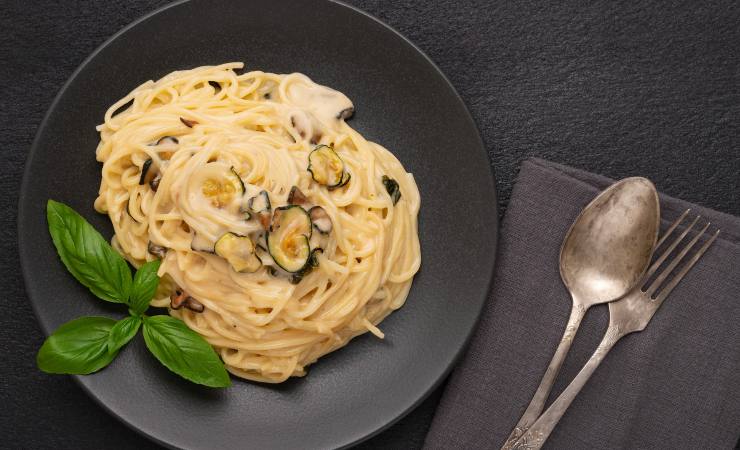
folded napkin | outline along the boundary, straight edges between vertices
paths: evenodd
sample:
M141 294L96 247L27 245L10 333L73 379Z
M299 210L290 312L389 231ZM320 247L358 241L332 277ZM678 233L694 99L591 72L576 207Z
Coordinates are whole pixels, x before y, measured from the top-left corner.
M609 353L549 437L545 449L732 449L740 437L740 219L665 196L661 196L662 230L689 207L722 230L719 238L665 301L644 331L626 336ZM426 439L425 449L499 449L528 405L562 335L571 307L571 300L559 276L558 259L562 238L581 209L614 180L538 159L524 161L501 227L496 273L491 294L469 348L450 378ZM608 324L608 306L592 306L583 321L547 405L569 384L597 346Z

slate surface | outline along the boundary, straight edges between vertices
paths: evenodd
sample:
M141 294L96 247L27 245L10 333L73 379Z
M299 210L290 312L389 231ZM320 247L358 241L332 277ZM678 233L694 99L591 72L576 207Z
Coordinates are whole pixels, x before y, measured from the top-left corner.
M535 1L411 1L351 0L353 4L393 26L423 50L450 79L473 114L487 146L497 180L502 216L521 160L529 156L537 156L615 178L641 174L653 180L663 193L740 216L740 52L740 5L729 0L710 2L620 2L598 1L559 7ZM34 356L43 339L24 292L17 254L16 212L19 186L27 151L42 117L62 84L93 50L123 26L167 2L152 0L69 1L65 2L5 0L0 6L0 191L0 265L1 293L0 340L4 364L0 364L0 446L15 448L157 448L153 444L123 426L97 406L68 378L46 376L35 369ZM420 448L440 394L436 393L402 421L360 447L365 448Z

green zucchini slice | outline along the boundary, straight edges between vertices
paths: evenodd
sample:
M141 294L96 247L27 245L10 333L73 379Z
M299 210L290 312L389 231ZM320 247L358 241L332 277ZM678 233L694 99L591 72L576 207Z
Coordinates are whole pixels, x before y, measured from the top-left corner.
M342 178L341 182L337 185L328 187L329 190L332 190L340 188L344 186L349 182L351 178L351 174L350 173L345 171Z
M294 205L277 208L274 213L267 238L268 250L277 265L286 271L292 273L300 272L308 262L311 254L309 242L312 225L309 215L302 207Z
M332 147L324 145L318 145L309 155L309 163L307 170L311 173L313 180L320 184L330 187L339 187L343 182L345 177L344 164L342 160Z
M312 249L309 257L306 266L297 273L293 273L289 279L290 284L297 284L307 275L315 268L319 266L318 257L319 253L323 253L323 249L319 247Z
M231 180L240 195L244 195L246 189L243 181L237 171L236 171L233 166L230 169L230 173L227 177Z
M242 196L245 192L245 187L243 182L238 174L232 166L228 171L223 174L223 178L207 178L202 185L202 192L205 197L208 198L215 207L221 208L229 204L236 196Z
M216 241L215 248L215 253L219 256L225 258L236 272L245 273L251 273L257 271L262 265L261 261L256 254L254 245L249 237L237 235L228 231Z

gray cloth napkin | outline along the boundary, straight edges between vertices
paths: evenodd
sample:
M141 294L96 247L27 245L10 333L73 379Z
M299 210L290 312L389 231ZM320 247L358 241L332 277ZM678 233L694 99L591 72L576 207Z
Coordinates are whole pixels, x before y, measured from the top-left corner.
M546 449L733 449L740 434L740 219L665 196L660 196L663 230L688 207L722 229L720 237L659 309L645 331L627 336L615 346L578 396L547 441ZM491 295L471 343L450 379L425 442L426 449L499 449L529 402L562 335L571 307L570 297L560 279L558 268L559 249L566 230L582 208L614 180L542 160L524 161L502 223L496 271ZM584 319L547 405L565 388L598 345L608 322L608 306L594 306Z

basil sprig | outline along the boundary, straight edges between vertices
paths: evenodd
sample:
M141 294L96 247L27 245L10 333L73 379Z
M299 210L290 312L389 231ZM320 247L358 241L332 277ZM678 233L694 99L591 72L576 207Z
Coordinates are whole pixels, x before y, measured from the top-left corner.
M63 324L45 341L37 355L37 365L43 372L63 374L91 374L107 366L142 327L145 343L150 352L167 368L186 379L210 387L229 387L231 382L222 362L212 347L200 336L181 321L167 315L147 316L146 312L159 284L158 270L161 261L150 261L138 269L133 278L126 262L87 221L67 205L49 199L47 206L47 217L51 236L60 258L71 274L96 296L106 301L128 305L129 316L118 321L104 317L82 317Z

